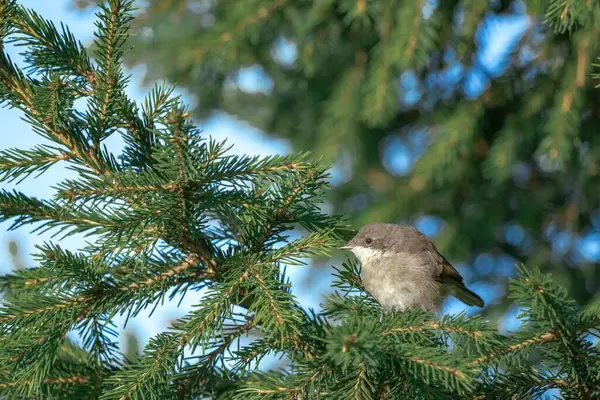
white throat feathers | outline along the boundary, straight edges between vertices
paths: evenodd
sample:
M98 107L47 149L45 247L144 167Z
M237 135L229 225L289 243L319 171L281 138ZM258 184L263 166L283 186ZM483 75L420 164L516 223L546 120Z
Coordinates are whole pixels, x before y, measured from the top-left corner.
M383 250L376 250L371 248L365 247L355 247L351 249L352 252L364 267L365 264L370 264L374 261L382 256Z

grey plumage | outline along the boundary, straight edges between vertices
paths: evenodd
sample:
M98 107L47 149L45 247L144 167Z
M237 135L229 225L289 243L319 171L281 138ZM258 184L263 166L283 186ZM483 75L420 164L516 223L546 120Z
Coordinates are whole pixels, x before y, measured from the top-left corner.
M388 311L396 310L402 311L408 308L420 307L426 311L437 311L446 297L453 296L470 306L484 307L484 302L478 295L466 287L460 274L439 252L431 240L413 227L382 223L370 223L362 228L350 242L341 248L351 250L362 264L362 281L367 291Z

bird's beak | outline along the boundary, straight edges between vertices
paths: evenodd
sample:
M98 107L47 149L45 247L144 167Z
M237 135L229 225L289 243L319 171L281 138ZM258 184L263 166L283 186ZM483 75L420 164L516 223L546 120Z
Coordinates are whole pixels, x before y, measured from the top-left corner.
M344 250L349 250L353 248L353 246L345 245L340 247L337 249Z

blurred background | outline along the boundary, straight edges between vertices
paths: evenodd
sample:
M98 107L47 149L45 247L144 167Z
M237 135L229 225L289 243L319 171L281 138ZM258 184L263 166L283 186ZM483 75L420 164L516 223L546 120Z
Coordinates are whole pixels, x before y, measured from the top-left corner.
M600 288L600 273L595 265L600 259L600 135L600 89L595 89L592 64L600 54L600 16L597 8L576 21L574 30L555 34L553 28L542 25L546 1L419 0L415 1L323 0L151 0L139 1L131 51L127 58L131 98L141 100L152 82L165 80L177 86L184 99L193 106L195 117L207 137L229 140L235 153L261 155L307 150L332 165L328 210L348 216L354 227L373 221L412 224L430 237L486 302L484 313L504 330L516 329L516 310L507 298L507 283L519 262L549 271L582 307L593 301ZM58 24L62 20L85 45L92 44L95 1L20 1ZM288 269L297 296L305 307L318 308L330 286L333 265L339 265L346 255L338 254L332 259L312 260L306 268ZM0 271L33 266L34 245L51 239L51 234L30 234L26 229L8 233L9 222L0 224ZM131 322L121 340L124 348L134 348L162 330L199 300L189 294L179 308L172 304L163 305L151 318L143 314ZM40 142L15 110L1 109L2 130L1 148L28 148ZM52 185L74 173L58 165L40 179L23 181L18 190L40 197L52 196ZM59 243L73 251L91 238L71 237ZM450 299L445 312L479 312ZM109 147L117 153L122 143L111 137ZM0 183L0 189L11 189L16 185ZM18 61L18 48L8 51Z

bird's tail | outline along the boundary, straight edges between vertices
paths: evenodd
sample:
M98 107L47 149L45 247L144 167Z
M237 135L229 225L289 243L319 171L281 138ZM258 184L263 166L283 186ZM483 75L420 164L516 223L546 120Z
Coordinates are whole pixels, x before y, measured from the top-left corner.
M454 296L455 297L467 305L472 306L484 307L484 302L479 295L472 291L462 284L463 285L455 285Z

